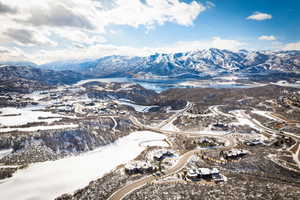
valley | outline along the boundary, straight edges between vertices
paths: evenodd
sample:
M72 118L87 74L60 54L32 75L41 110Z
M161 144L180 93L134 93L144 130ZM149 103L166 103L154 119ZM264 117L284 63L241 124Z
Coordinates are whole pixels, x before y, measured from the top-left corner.
M219 195L218 190L239 191L246 181L257 186L265 181L269 182L269 189L287 188L289 192L280 194L294 197L298 195L300 168L299 164L300 138L299 131L300 111L299 106L300 98L297 83L291 85L281 82L258 84L254 82L245 85L222 87L197 80L198 84L192 87L178 87L174 84L170 89L160 88L153 91L135 79L99 78L82 80L73 84L53 85L46 88L42 87L33 92L7 91L2 94L0 113L0 189L4 198L19 199L83 199L87 198L110 199L171 199L172 195L179 194L178 199L195 198L203 198L211 187L214 192L210 195ZM255 195L263 195L263 190L255 189ZM222 195L226 197L232 195L228 192ZM200 187L203 192L195 193ZM170 84L161 80L160 84ZM158 88L155 82L148 81ZM24 184L30 180L30 185Z
M300 199L300 9L300 1L291 0L187 0L76 0L0 0L0 200L296 200Z

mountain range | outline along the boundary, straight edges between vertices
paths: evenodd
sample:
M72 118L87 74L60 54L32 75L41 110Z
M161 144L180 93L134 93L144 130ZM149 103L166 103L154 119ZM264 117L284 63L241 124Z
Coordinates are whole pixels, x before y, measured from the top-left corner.
M272 82L280 80L288 80L294 82L300 79L300 51L251 51L241 50L237 52L215 49L209 49L183 53L161 54L158 53L153 55L144 57L114 56L108 56L93 60L83 60L67 61L50 63L43 65L36 65L30 62L9 62L0 64L0 91L33 90L37 88L47 87L59 84L71 84L83 79L102 77L123 77L153 80L153 79L162 80L169 78L174 78L177 80L183 80L187 78L206 79L233 75L237 77L245 78L251 81L255 81Z
M141 75L146 76L165 76L172 77L192 75L203 76L215 76L227 74L263 73L278 72L300 73L300 51L252 51L242 50L235 52L227 50L211 49L181 53L174 53L168 54L156 53L156 54L144 57L116 56L108 56L93 60L55 62L39 66L40 68L60 71L65 70L71 70L85 74L97 76L114 76L129 77Z

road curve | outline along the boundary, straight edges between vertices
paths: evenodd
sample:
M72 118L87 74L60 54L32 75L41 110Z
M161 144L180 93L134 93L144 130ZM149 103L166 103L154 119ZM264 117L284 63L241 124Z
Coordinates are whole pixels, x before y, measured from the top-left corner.
M165 134L169 135L176 134L184 134L184 135L193 137L198 136L219 137L224 139L224 137L220 136L221 135L204 134L200 134L188 132L178 131L171 131L161 130L161 127L174 119L185 112L190 108L191 108L192 104L188 102L186 107L182 110L175 114L170 118L161 123L158 127L152 127L146 126L143 124L133 116L129 116L129 117L133 124L143 129ZM108 199L109 200L120 200L132 192L155 180L156 180L157 177L151 175L140 179L121 188L112 194ZM176 164L165 172L166 175L171 175L176 173L183 169L187 163L191 156L198 152L198 153L204 151L202 150L191 150L181 155ZM224 148L230 148L236 145L235 141L234 140L230 140L226 138L229 141L229 145Z
M118 190L109 197L108 200L120 200L122 199L130 193L136 190L137 189L142 187L148 183L149 183L155 180L157 177L151 175L138 180L125 186ZM181 156L180 157L177 163L173 167L166 171L165 175L170 175L178 172L182 169L184 168L190 157L194 154L198 152L201 152L201 150L193 150L186 153Z

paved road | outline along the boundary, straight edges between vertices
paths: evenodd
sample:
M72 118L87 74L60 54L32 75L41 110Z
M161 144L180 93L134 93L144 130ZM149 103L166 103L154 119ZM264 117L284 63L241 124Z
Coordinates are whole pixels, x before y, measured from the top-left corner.
M153 127L147 126L141 123L134 116L130 116L131 121L137 126L141 127L140 128L169 135L172 134L183 134L187 136L193 137L198 136L216 137L222 139L226 139L229 143L226 148L231 148L235 146L236 142L234 138L227 138L222 135L203 134L187 132L179 131L171 131L161 130L161 127L171 122L177 117L185 112L192 106L188 104L185 109L177 113L167 120L166 120L157 127ZM156 179L156 177L152 176L148 176L143 178L125 186L118 190L109 197L109 200L121 200L130 193L139 188L140 188ZM202 150L193 150L186 153L181 156L176 164L170 169L166 171L165 175L170 175L178 172L185 166L189 159L192 155L198 152L202 152ZM250 120L254 125L263 130L267 132L272 134L274 133L278 134L282 134L282 132L265 127L255 120L254 120L244 112L241 112L241 115L246 119ZM227 114L219 111L216 106L210 108L211 111L217 114L220 114L229 117L234 117L234 115ZM293 134L284 132L284 134L294 138L298 140L300 137ZM298 155L300 150L300 145L296 154L299 159Z
M130 120L137 126L138 126L143 129L155 132L160 133L167 135L174 135L174 134L187 136L190 137L213 137L225 140L227 140L229 144L227 145L230 146L235 146L236 144L236 143L235 139L231 138L229 139L225 137L226 135L207 134L198 133L194 132L178 131L162 130L156 127L152 127L143 125L142 123L137 120L134 116L130 116Z
M149 183L155 180L157 177L151 175L138 180L132 183L125 186L118 190L109 197L108 200L120 200L122 199L130 193L137 189L142 187L148 183ZM186 153L181 156L176 164L171 169L167 170L165 174L168 175L170 175L178 172L185 167L186 164L191 156L195 153L200 152L200 150L194 150Z
M291 137L297 140L300 140L300 136L296 135L292 133L280 131L266 127L261 124L255 120L253 119L248 115L244 112L241 112L241 115L245 118L251 121L254 125L268 133L272 134L274 133L278 135L283 135Z
M271 134L271 136L274 132L277 135L281 135L288 136L296 140L296 145L299 142L300 138L300 136L292 133L281 131L276 130L272 129L269 128L264 126L246 114L247 113L242 112L243 117L247 118L249 120L254 124L266 132ZM297 153L293 153L292 151L292 155L293 159L298 166L300 167L299 152L300 154L300 144L296 152Z
M165 120L159 124L157 128L160 129L167 125L168 124L172 122L178 117L183 114L192 107L193 104L189 102L187 102L187 104L184 109L181 110L176 112L176 113L169 118L170 119Z
M219 110L218 108L223 105L216 105L214 106L210 106L208 109L213 113L217 115L222 115L228 117L234 117L234 115L225 113Z

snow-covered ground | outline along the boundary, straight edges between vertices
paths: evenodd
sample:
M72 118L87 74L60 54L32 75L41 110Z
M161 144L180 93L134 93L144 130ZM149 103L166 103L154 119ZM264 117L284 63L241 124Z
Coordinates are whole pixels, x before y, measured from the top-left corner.
M134 104L126 101L118 101L118 103L122 105L126 105L134 108L136 110L134 111L141 112L149 112L150 109L155 107L159 107L157 106L146 106Z
M217 131L208 129L206 130L200 131L190 132L194 134L209 135L225 135L230 133L230 131Z
M61 115L50 113L52 112L37 111L33 111L37 109L42 109L42 107L40 107L34 106L36 107L16 108L12 107L2 108L0 110L2 112L0 116L0 126L17 126L24 125L28 123L39 122L44 122L51 123L55 121L59 121L61 116ZM39 117L47 118L48 117L56 117L58 118L44 119L39 119ZM17 115L15 116L3 116L5 115Z
M4 150L0 150L0 159L5 156L11 153L12 151L12 149L6 149Z
M62 125L58 125L42 126L38 126L22 128L2 128L0 129L0 133L3 132L11 132L15 131L26 132L31 132L41 130L51 130L60 129L73 128L77 128L78 126L78 124L66 124Z
M253 110L255 111L251 111L251 112L262 116L275 121L283 121L277 118L272 116L271 113L272 112L265 111Z
M156 146L163 147L169 147L169 144L166 142L162 140L151 140L153 141L148 141L140 143L141 146L148 147Z
M100 78L98 79L92 79L82 80L75 84L74 85L74 86L78 86L91 82L102 82L106 83L113 82L131 82L126 78Z
M259 127L250 120L247 118L246 117L246 113L245 115L243 110L234 110L236 111L231 111L230 113L235 115L235 116L238 121L239 122L232 123L232 125L238 125L236 126L242 125L240 126L247 125L252 128L259 131L263 131L264 130L260 127ZM255 121L257 120L253 119L251 120ZM258 124L260 123L258 122L257 122Z
M300 88L300 83L298 81L295 83L290 83L286 81L282 80L283 81L279 81L275 83L273 83L271 84L282 86L296 88Z
M161 130L170 131L179 131L179 130L173 123L173 121L167 124L162 127L161 126Z
M0 181L0 198L3 199L21 200L38 199L52 199L64 193L69 193L85 186L91 181L103 176L120 164L128 162L138 156L145 148L144 146L138 145L144 141L155 140L163 140L165 136L157 133L146 131L142 131L138 132L134 132L129 135L119 139L114 143L97 149L79 156L70 157L55 161L51 161L34 164L25 169L16 172L12 178L6 179Z

